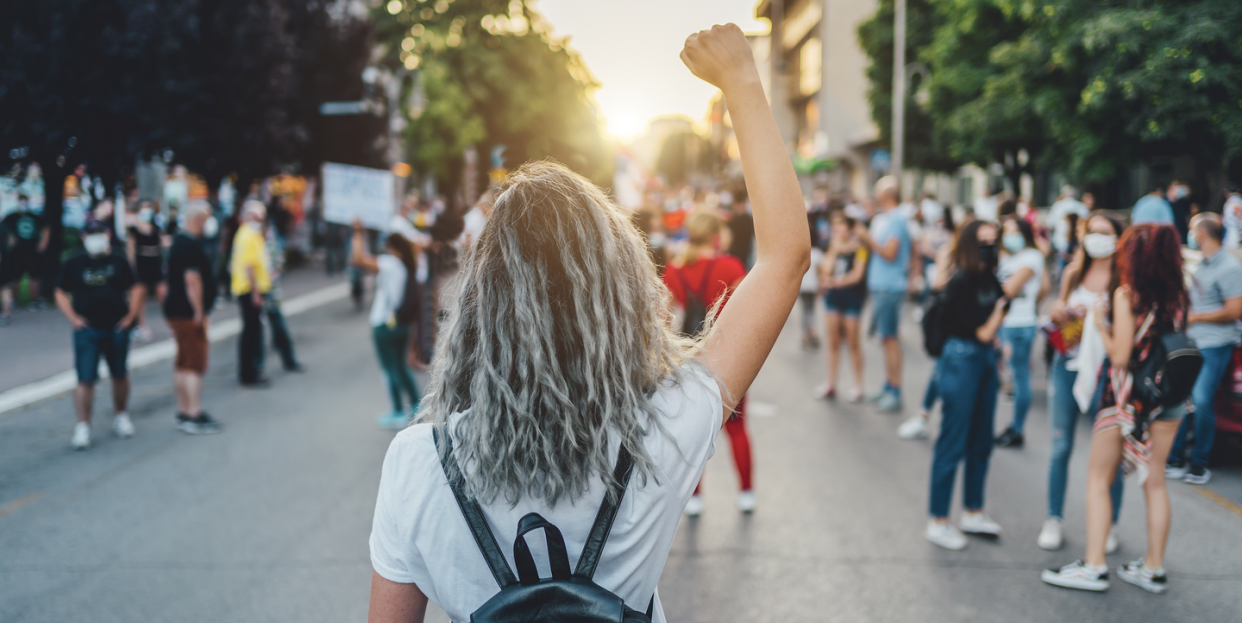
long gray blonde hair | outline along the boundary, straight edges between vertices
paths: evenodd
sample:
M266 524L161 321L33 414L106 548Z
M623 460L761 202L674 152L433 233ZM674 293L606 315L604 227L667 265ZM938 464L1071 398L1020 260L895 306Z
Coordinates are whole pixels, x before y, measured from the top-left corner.
M466 493L487 503L502 495L511 505L530 495L553 505L563 498L576 499L587 491L594 477L601 477L613 495L620 491L609 456L609 436L616 435L634 458L635 474L643 483L656 472L641 439L655 429L666 435L651 401L658 384L679 381L678 369L697 354L696 343L676 335L665 320L668 293L657 274L642 237L628 215L589 181L555 162L528 163L510 175L479 238L467 254L450 296L421 417L445 431L452 417L455 451Z

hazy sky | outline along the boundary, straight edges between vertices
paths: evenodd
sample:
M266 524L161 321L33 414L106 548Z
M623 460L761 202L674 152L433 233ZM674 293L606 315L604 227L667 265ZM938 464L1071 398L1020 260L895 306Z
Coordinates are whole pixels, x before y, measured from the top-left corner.
M691 33L718 23L735 22L746 32L767 32L767 21L756 21L753 16L756 0L538 0L534 5L552 26L556 36L571 36L570 46L581 54L593 75L603 84L595 95L611 133L624 137L640 134L651 117L668 114L681 114L697 120L703 117L715 89L692 75L678 57L685 39Z

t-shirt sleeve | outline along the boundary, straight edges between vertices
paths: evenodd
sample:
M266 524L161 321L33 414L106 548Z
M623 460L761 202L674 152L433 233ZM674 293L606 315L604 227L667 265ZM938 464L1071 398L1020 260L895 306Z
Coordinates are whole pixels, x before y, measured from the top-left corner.
M431 579L427 566L416 546L413 537L414 526L410 518L417 515L418 509L410 507L408 493L411 489L409 480L413 446L417 431L408 429L397 436L390 445L384 459L369 543L370 554L373 568L379 575L393 582L431 587ZM398 521L397 517L402 517L405 521Z
M1242 297L1242 263L1232 262L1234 268L1224 272L1220 285L1221 295L1224 300Z
M732 287L745 277L746 273L745 269L741 261L734 257L730 256L721 256L720 260L721 266L720 276L716 277L727 286Z

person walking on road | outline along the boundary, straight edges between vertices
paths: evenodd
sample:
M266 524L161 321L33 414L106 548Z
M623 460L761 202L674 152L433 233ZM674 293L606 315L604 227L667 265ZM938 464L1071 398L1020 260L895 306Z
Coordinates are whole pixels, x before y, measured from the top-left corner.
M739 260L723 253L726 224L716 211L693 212L686 220L688 242L683 254L666 269L663 280L684 316L682 332L687 338L700 334L705 313L717 306L723 309L732 293L747 273ZM733 417L725 421L725 429L730 439L735 466L739 475L740 491L737 500L737 507L744 512L754 511L756 501L752 488L752 458L751 445L745 422L746 408L746 395L739 398ZM686 506L686 513L691 516L698 516L704 508L700 484Z
M384 461L370 541L372 566L370 622L422 621L429 599L456 621L466 621L487 602L502 608L494 581L523 593L496 542L515 542L520 519L534 511L558 544L551 566L558 579L570 576L566 552L581 553L577 580L616 594L614 605L632 619L646 610L655 623L666 621L656 588L684 507L712 452L714 440L757 374L793 308L809 259L810 237L796 177L762 89L750 46L736 24L691 35L681 56L693 72L722 90L733 120L756 220L756 264L698 342L681 337L667 324L667 293L628 214L586 179L555 163L530 163L514 172L497 198L489 223L463 263L424 405L425 423L398 433ZM534 566L519 561L519 572L529 587ZM488 526L472 533L461 511ZM590 539L597 515L613 521ZM548 611L569 611L566 603L539 602ZM496 555L479 565L479 544ZM531 530L532 515L522 522L523 532Z
M43 306L39 293L39 278L42 259L49 242L50 232L42 216L33 212L27 196L19 195L17 210L6 216L0 224L0 230L5 234L0 241L0 253L6 266L0 273L0 328L10 323L14 300L22 277L28 277L28 291L31 308L38 309Z
M213 218L209 205L199 202L190 202L181 212L183 225L174 237L169 253L167 280L167 292L163 304L165 319L172 332L177 350L174 362L173 382L178 408L176 422L178 429L189 434L208 434L220 432L220 424L201 407L203 377L207 370L209 350L208 332L208 316L213 308L217 291L212 264L208 258L203 244L204 230L209 219Z
M1193 281L1189 289L1190 303L1187 334L1194 339L1204 358L1204 365L1192 390L1193 416L1182 421L1170 454L1166 476L1174 480L1181 479L1190 484L1206 484L1212 475L1207 466L1211 457L1216 425L1214 403L1218 387L1229 365L1235 347L1242 335L1237 323L1242 317L1242 262L1222 248L1225 232L1220 216L1210 213L1197 215L1191 222L1189 232L1191 244L1202 252L1203 259L1193 274ZM1187 465L1185 454L1187 439L1192 427L1194 431L1194 450Z
M820 271L820 277L826 309L827 363L828 381L816 392L820 399L833 399L836 395L836 384L839 376L840 350L843 341L848 349L851 360L854 384L848 398L850 402L861 402L863 395L863 381L864 359L861 345L859 320L866 297L866 274L869 252L858 239L854 231L856 221L839 210L832 214L832 238Z
M945 287L944 300L947 341L937 362L935 373L942 402L941 422L931 465L929 519L925 533L926 540L947 549L960 550L967 546L966 533L999 537L1002 527L984 513L984 493L992 446L998 383L996 337L1011 303L995 274L999 258L997 225L977 219L961 229L953 251L956 271ZM958 465L965 460L963 511L959 529L950 523L950 506Z
M1109 490L1117 476L1119 464L1127 474L1137 471L1146 496L1148 544L1145 556L1117 568L1118 575L1125 581L1155 593L1165 593L1168 583L1163 563L1171 521L1171 509L1166 485L1165 464L1186 409L1183 405L1171 407L1149 404L1130 390L1135 382L1133 371L1146 365L1154 343L1167 333L1181 330L1190 301L1184 281L1179 237L1173 225L1142 224L1129 228L1119 240L1116 264L1121 279L1108 309L1101 303L1093 315L1111 364L1102 378L1103 390L1100 412L1094 425L1087 477L1087 544L1084 558L1057 569L1047 569L1040 575L1044 582L1061 587L1094 591L1108 590L1110 573L1106 564L1106 541L1111 525L1112 509Z
M1012 303L999 332L1001 343L1007 347L1014 388L1014 409L1011 423L996 440L997 447L1018 448L1024 445L1024 428L1031 401L1031 357L1038 321L1038 301L1046 259L1037 248L1033 228L1027 221L1011 215L1002 221L1002 240L1003 251L998 270L998 278Z
M136 276L143 291L143 298L139 305L137 315L138 325L133 336L141 342L149 341L152 337L152 333L146 321L146 300L153 298L161 301L165 295L164 246L162 232L154 225L155 212L152 201L147 200L140 202L136 214L136 223L128 229L126 241L126 255L134 269Z
M127 411L130 386L128 378L127 361L131 333L141 297L141 290L126 259L112 252L106 225L92 220L84 227L83 250L68 258L62 266L55 293L56 304L73 327L74 357L78 383L74 393L77 421L71 443L75 450L84 450L92 444L91 419L95 386L101 357L106 361L112 381L112 395L114 411L113 430L118 437L126 438L134 435L134 428Z
M1048 405L1051 428L1051 453L1048 475L1048 513L1037 539L1038 547L1047 550L1059 550L1064 544L1063 530L1064 510L1069 470L1079 418L1084 414L1074 394L1074 387L1080 373L1098 377L1094 364L1077 358L1089 310L1108 301L1118 286L1119 278L1115 261L1117 242L1126 225L1105 211L1092 213L1085 221L1081 244L1064 270L1057 301L1052 306L1049 314L1052 324L1049 339L1055 351L1049 377ZM1119 477L1110 489L1113 526L1106 540L1106 553L1111 554L1119 548L1115 525L1119 518L1122 499L1123 483ZM1086 415L1094 420L1098 407L1099 388Z
M416 248L406 237L392 232L385 240L385 252L377 257L370 255L365 248L365 232L360 222L355 222L351 264L356 269L376 274L375 294L369 318L377 355L387 382L392 409L378 417L378 423L381 428L398 430L406 427L418 411L421 395L408 366L406 354L411 334L411 325L421 309L421 289L414 279L416 268Z
M902 305L908 291L912 249L908 220L899 208L900 191L897 179L887 175L876 182L874 190L881 213L872 220L870 230L861 224L855 226L856 237L868 248L870 256L867 278L867 285L873 304L873 325L882 342L885 361L885 383L878 393L870 398L880 412L900 412L902 408L902 378L903 356L898 333Z
M239 339L239 381L244 387L265 387L271 383L263 373L264 352L265 348L262 321L264 295L271 289L270 261L262 229L266 213L265 204L256 200L247 200L242 207L242 220L233 241L230 272L232 276L231 291L238 301L242 325L242 330Z
M305 368L297 359L291 333L281 307L283 296L282 281L286 258L284 247L283 236L277 235L276 227L269 223L265 223L264 231L265 244L268 254L268 262L271 287L263 298L263 312L267 319L272 335L272 345L279 353L284 371L299 373L304 372ZM260 370L265 367L261 363Z

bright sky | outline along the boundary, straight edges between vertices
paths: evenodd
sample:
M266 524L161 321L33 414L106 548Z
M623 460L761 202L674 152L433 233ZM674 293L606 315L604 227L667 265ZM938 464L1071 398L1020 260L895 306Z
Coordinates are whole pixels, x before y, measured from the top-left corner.
M685 39L691 33L718 23L735 22L746 32L767 32L767 20L760 22L753 17L756 0L538 0L534 5L552 26L556 36L571 36L570 46L581 54L591 72L603 84L595 94L611 134L621 138L631 138L642 133L651 118L663 115L680 114L698 121L706 112L709 101L716 89L692 75L678 57Z

